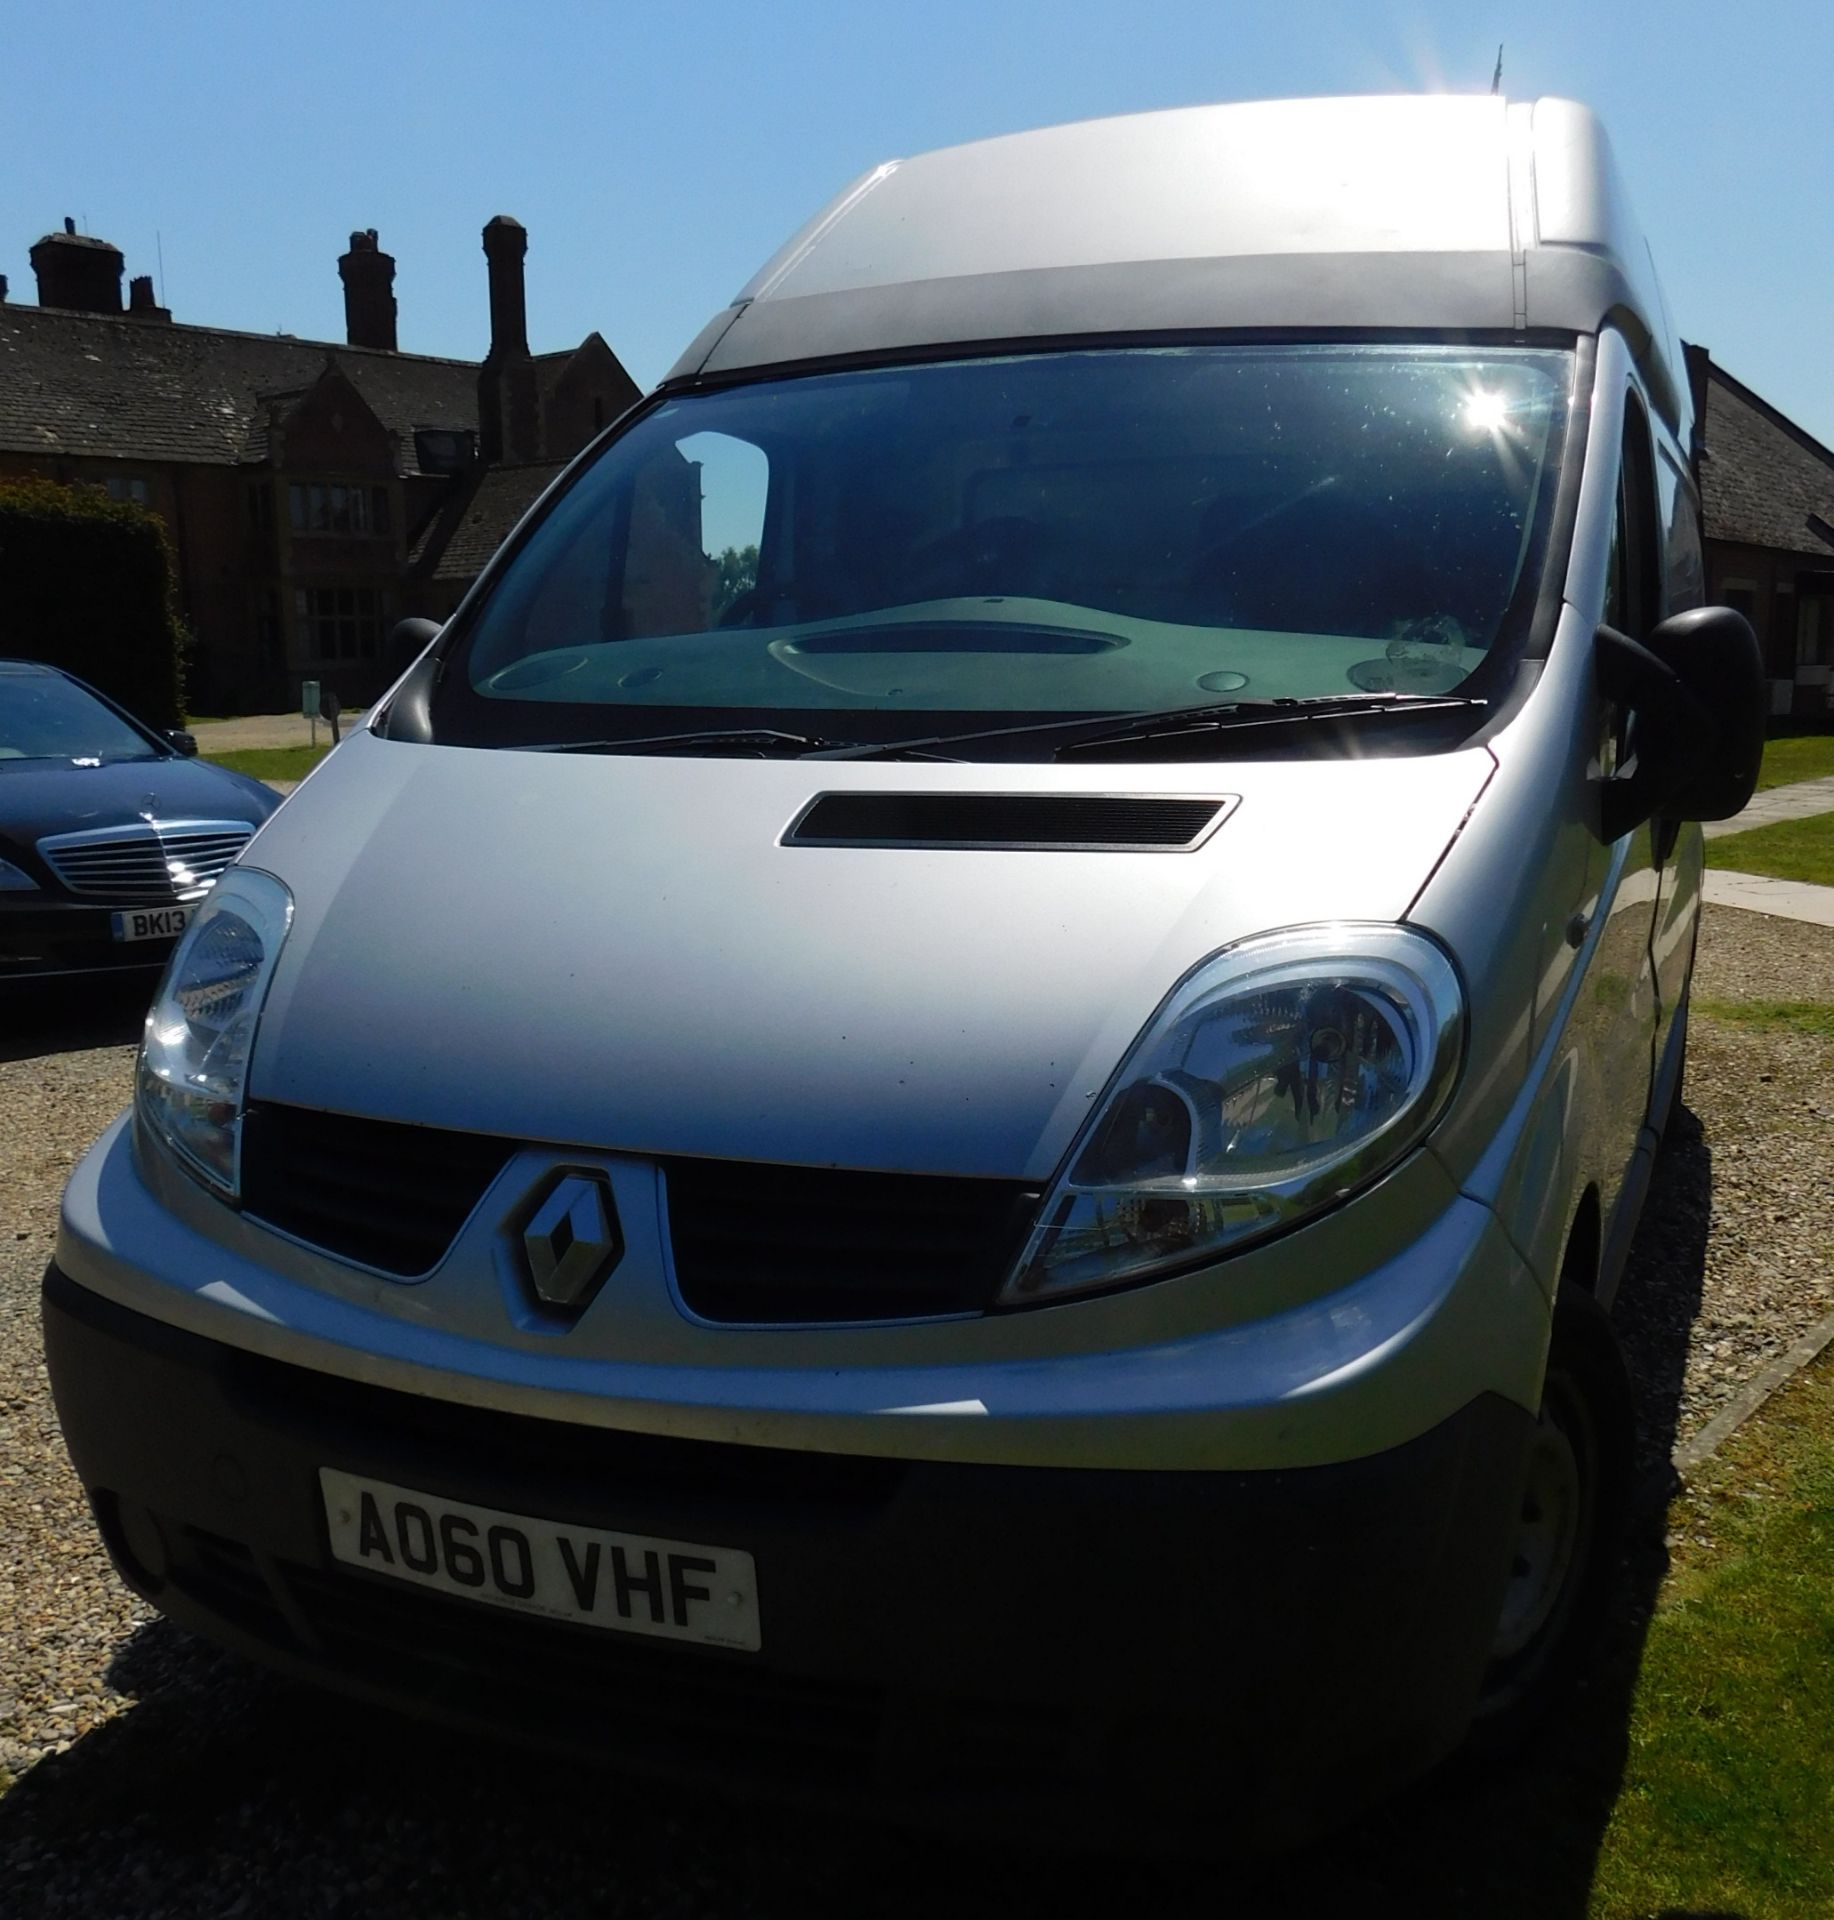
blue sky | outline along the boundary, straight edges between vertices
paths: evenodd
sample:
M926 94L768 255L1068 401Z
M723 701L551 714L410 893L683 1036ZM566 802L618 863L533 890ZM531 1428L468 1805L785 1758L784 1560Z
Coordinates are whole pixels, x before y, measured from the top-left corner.
M403 348L478 357L488 339L480 226L501 210L527 225L530 336L537 351L572 344L597 327L646 387L790 230L848 180L882 158L1049 122L1203 101L1315 93L1487 88L1499 41L1512 97L1563 92L1603 114L1656 252L1680 330L1826 442L1834 443L1834 152L1827 128L1834 10L1802 0L1626 5L1429 0L1353 6L1322 0L1229 6L1185 0L928 1L892 9L809 0L681 6L401 3L207 6L155 0L52 6L6 8L0 79L0 266L17 301L34 299L28 246L67 215L123 248L131 273L163 271L166 298L180 320L340 340L344 313L335 262L353 228L374 226L396 258Z

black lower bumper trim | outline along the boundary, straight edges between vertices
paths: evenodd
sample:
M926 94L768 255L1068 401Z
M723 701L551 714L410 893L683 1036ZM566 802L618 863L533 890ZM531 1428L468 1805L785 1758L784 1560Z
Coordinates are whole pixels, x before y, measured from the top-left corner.
M122 1574L174 1620L290 1672L447 1722L491 1727L653 1772L736 1779L826 1797L869 1789L980 1816L1077 1794L1127 1823L1198 1813L1207 1827L1276 1838L1331 1822L1425 1768L1455 1745L1470 1715L1501 1597L1529 1419L1490 1396L1405 1448L1336 1467L1237 1473L1018 1468L848 1458L582 1429L359 1386L175 1330L88 1293L53 1268L45 1278L46 1352L66 1440ZM348 1568L331 1558L316 1477L322 1465L503 1511L747 1550L756 1562L765 1646L758 1655L660 1644L601 1629L533 1620Z
M116 940L113 931L114 914L124 909L96 906L82 901L42 900L27 895L28 905L16 899L0 906L0 980L41 978L65 974L142 972L163 966L176 940L163 938L136 942Z

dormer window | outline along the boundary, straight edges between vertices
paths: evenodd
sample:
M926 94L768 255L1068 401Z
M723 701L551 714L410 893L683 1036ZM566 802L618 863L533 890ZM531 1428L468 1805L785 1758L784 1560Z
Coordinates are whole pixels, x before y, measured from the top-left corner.
M354 535L385 535L391 530L388 491L385 487L322 483L293 483L289 486L290 521L294 532Z

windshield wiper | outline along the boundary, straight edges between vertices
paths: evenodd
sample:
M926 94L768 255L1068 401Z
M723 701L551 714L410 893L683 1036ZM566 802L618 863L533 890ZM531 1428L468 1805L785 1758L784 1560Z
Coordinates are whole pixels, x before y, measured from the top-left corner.
M582 741L565 741L529 746L522 750L561 753L662 753L711 748L757 753L761 757L777 754L793 757L832 745L826 739L762 727L758 729L712 729L651 736Z
M1108 758L1121 748L1121 758L1159 758L1162 744L1187 742L1198 736L1312 722L1329 722L1405 716L1410 718L1486 708L1488 701L1476 696L1387 693L1378 695L1333 695L1304 699L1257 701L1196 710L1186 709L1137 717L1122 725L1105 724L1081 733L1059 745L1053 757L1060 760L1099 750Z
M546 743L522 750L562 753L661 754L710 749L760 757L800 757L822 760L950 759L959 756L931 751L1003 740L1052 745L1054 759L1073 758L1099 749L1109 757L1149 759L1159 756L1164 743L1186 742L1195 736L1311 721L1337 721L1405 713L1411 716L1484 708L1486 701L1470 696L1384 693L1238 701L1142 712L1115 711L1063 721L1038 722L883 742L840 742L773 728L696 730L664 735Z
M1474 696L1385 693L1237 701L1142 712L1115 711L1066 721L1052 721L939 735L890 743L845 746L808 756L836 760L898 757L932 748L961 746L1006 739L1055 743L1055 758L1073 757L1083 749L1153 744L1184 739L1204 733L1315 720L1334 720L1400 712L1418 714L1484 707L1487 702ZM1153 757L1150 752L1125 757Z

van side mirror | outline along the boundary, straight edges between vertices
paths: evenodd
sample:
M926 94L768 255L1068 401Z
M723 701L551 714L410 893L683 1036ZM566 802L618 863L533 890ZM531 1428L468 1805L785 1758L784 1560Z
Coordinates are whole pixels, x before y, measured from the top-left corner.
M196 757L199 751L198 744L193 734L188 731L180 729L168 729L164 735L170 744L182 757Z
M441 629L439 623L423 617L411 617L400 620L392 630L385 651L385 667L390 676L400 676L437 636Z
M1626 756L1613 776L1601 783L1601 836L1609 842L1654 816L1700 821L1730 818L1743 809L1755 788L1765 737L1768 695L1758 643L1747 619L1731 607L1702 607L1674 615L1657 627L1643 646L1607 626L1597 629L1594 658L1600 691L1628 713Z
M440 624L426 618L407 618L399 622L392 631L385 650L387 671L398 677L419 662L414 672L401 681L386 707L374 717L374 729L381 737L425 743L431 741L430 698L440 665L439 657L426 651L441 631Z

